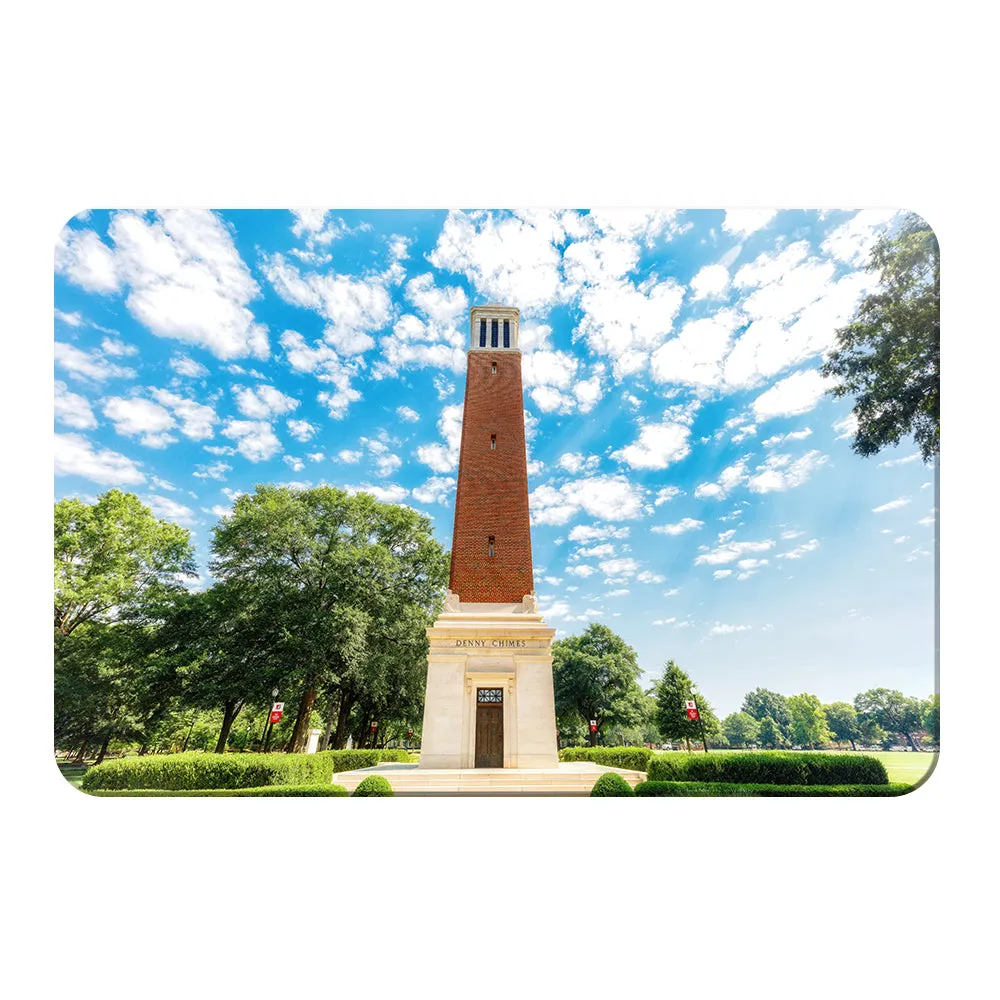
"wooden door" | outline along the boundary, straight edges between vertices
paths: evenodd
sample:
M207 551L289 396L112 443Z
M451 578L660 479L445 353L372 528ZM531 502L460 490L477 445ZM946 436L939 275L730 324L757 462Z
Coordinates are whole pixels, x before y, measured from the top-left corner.
M476 729L475 738L475 768L503 768L503 688L478 688L477 693Z

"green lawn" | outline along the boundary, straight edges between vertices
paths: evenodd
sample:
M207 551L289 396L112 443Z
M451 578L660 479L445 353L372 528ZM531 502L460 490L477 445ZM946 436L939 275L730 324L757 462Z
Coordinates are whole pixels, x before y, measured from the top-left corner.
M87 769L86 765L65 764L59 763L58 766L60 772L66 780L75 787L79 789L82 778Z

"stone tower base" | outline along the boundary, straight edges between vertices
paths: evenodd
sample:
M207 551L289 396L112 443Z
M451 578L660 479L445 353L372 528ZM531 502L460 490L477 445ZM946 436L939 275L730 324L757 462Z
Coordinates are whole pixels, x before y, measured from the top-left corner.
M450 593L445 611L427 631L430 644L420 760L420 769L463 769L476 767L477 692L479 688L502 689L503 768L555 768L558 758L554 704L551 645L555 630L546 626L533 597L526 597L521 604L491 604L461 603Z

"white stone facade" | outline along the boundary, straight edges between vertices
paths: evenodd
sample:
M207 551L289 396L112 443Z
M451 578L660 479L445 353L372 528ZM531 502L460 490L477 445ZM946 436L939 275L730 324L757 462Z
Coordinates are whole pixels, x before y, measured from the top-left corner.
M478 687L503 687L503 768L552 768L558 765L551 645L555 630L546 625L531 594L518 604L482 604L461 602L449 592L445 610L427 632L430 643L420 761L420 768L457 769L475 767L477 692Z

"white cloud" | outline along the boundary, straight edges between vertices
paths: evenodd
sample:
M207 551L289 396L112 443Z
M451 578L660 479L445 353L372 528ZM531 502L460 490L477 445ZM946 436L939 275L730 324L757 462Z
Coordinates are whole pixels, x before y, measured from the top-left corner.
M225 481L226 473L232 469L231 466L221 461L217 461L208 465L197 465L196 470L192 474L195 478L210 479ZM229 496L229 491L224 490L227 494ZM230 499L235 499L235 497L230 497Z
M142 498L157 518L187 526L191 526L196 519L195 512L190 508L170 498L154 494L148 494Z
M419 421L420 417L419 413L408 406L403 405L396 408L396 413L399 418L405 422L415 422Z
M139 397L131 398L113 397L104 401L103 412L113 423L117 433L126 436L139 436L141 444L154 448L164 448L178 439L168 433L176 424L174 418L168 410L157 403Z
M729 569L725 569L721 570L717 570L713 572L713 579L721 579L729 577L733 574L733 570Z
M822 251L842 262L860 266L865 264L879 235L887 229L889 224L896 214L896 210L861 210L827 236L821 247Z
M678 487L672 486L667 486L658 490L655 501L655 507L667 502L683 492Z
M714 549L709 550L696 557L694 561L696 565L704 564L717 565L735 562L744 557L748 553L756 553L765 552L771 549L775 543L771 539L755 542L740 542L730 541L732 532L727 532L720 536L720 544Z
M638 573L636 577L637 580L642 583L661 583L665 581L665 576L647 570L645 570Z
M853 438L857 432L858 426L858 420L855 414L851 411L847 416L833 424L832 428L838 432L836 440Z
M920 453L914 453L901 458L888 460L878 463L879 467L893 467L910 463L920 459L921 457Z
M437 428L444 441L427 445L422 445L417 448L417 456L419 461L428 466L435 472L440 473L450 472L457 468L461 442L463 404L450 404L443 407L437 423Z
M338 420L345 417L350 404L361 399L361 393L351 386L351 378L360 372L359 362L342 360L334 349L320 342L310 349L300 333L287 329L281 335L280 342L285 351L286 360L295 371L314 374L318 381L332 383L337 391L320 393L317 398L320 403L326 406L331 417Z
M236 250L229 225L212 212L195 208L159 211L151 222L142 213L120 212L113 214L108 233L114 245L114 266L121 283L131 288L125 302L131 314L155 335L202 346L224 360L251 355L267 359L269 352L266 326L256 323L247 303L259 296L259 288Z
M237 442L236 448L245 458L254 463L270 459L282 451L281 443L274 433L270 422L259 420L239 420L229 417L221 433Z
M695 302L699 299L721 297L727 290L730 283L730 276L726 267L720 264L711 264L702 267L692 279L690 285L693 294L692 298Z
M648 510L644 498L645 491L621 474L615 475L595 476L572 480L557 488L549 484L541 485L531 492L529 499L533 524L565 524L581 511L600 520L610 521L631 520L642 516Z
M299 406L299 401L283 393L269 385L247 388L232 385L232 393L236 399L237 407L244 416L256 420L266 420L272 417L291 412Z
M678 535L689 531L698 529L704 525L703 521L685 517L681 521L671 524L653 526L650 530L655 533L670 535Z
M54 405L56 418L71 427L78 429L91 429L97 427L97 421L92 411L89 401L84 397L70 391L65 383L57 380L54 385Z
M120 339L109 337L103 337L101 343L101 350L104 354L116 357L133 356L137 355L139 351L138 347L134 345L126 343Z
M676 622L676 617L669 617L671 618L653 620L650 625L657 626L661 626L669 624Z
M293 472L301 471L305 467L303 461L297 457L286 455L282 459L284 463L288 465Z
M742 458L723 470L717 483L703 483L698 485L694 492L695 497L722 500L739 485L747 481L748 475L746 464L746 458Z
M782 416L792 416L804 413L812 409L819 401L832 383L824 379L817 369L812 369L794 373L779 381L755 399L752 404L757 420L760 421Z
M455 390L455 384L449 381L442 375L436 375L433 380L433 384L437 393L438 399L442 400L454 394Z
M663 592L663 596L668 598L676 595L680 592L680 588L673 588Z
M113 253L92 230L73 230L66 226L57 238L55 256L55 270L72 282L88 291L106 294L119 290L119 281Z
M167 390L154 388L149 391L156 401L171 410L176 418L181 421L180 432L194 441L214 437L213 427L220 421L212 406L198 403L193 400Z
M709 635L715 635L730 634L750 630L753 626L745 625L739 625L717 623L709 631Z
M576 398L578 408L581 413L588 413L593 409L603 396L604 392L602 381L599 375L594 375L588 379L577 379L573 386L573 392Z
M337 459L346 463L357 463L362 457L363 453L359 450L353 450L345 449L337 452Z
M402 460L390 451L389 447L381 440L362 437L359 442L368 453L376 465L377 475L384 477L389 476L401 466Z
M78 475L97 483L107 485L127 485L145 482L146 476L140 471L138 463L119 453L106 449L95 451L93 443L79 433L55 434L54 443L55 475Z
M549 386L536 386L530 390L530 395L533 401L543 413L553 412L566 413L572 412L575 398Z
M609 543L600 543L595 545L578 549L574 555L574 558L598 558L612 556L615 551L615 547Z
M304 274L278 252L264 259L264 273L278 295L287 302L310 310L329 320L323 339L341 355L361 354L376 345L371 334L388 326L392 315L391 297L387 289L385 276L379 275L363 278L329 272Z
M812 539L787 552L778 554L776 558L798 559L809 552L813 551L818 548L820 544L817 539Z
M414 499L422 503L429 503L446 504L454 494L456 480L452 477L435 476L428 479L420 486L413 489L412 494Z
M756 467L756 473L748 479L748 487L752 492L761 493L787 490L801 485L807 481L814 470L828 462L828 456L821 455L819 451L813 450L793 461L789 455L770 455L763 464Z
M880 513L900 508L910 503L910 497L901 497L872 509L872 513Z
M54 356L56 365L67 371L72 378L100 382L112 378L130 378L135 376L135 370L112 363L98 350L86 352L70 344L57 341L54 344Z
M729 348L733 332L741 324L741 314L732 309L721 309L712 316L687 321L677 336L665 342L652 354L650 366L654 380L660 383L683 383L710 388L719 387L723 382L723 361Z
M323 452L315 452L313 453L307 453L306 457L311 461L315 462L319 462L324 460L325 456Z
M631 468L646 469L664 469L674 462L685 458L690 452L690 427L684 423L665 421L661 423L648 423L642 426L636 441L611 454L611 459L628 464Z
M567 567L565 571L569 574L586 578L596 573L597 571L594 567L585 564L581 564Z
M628 588L621 588L609 591L604 594L604 598L613 598L628 595L630 592Z
M315 434L318 428L306 420L288 420L286 423L289 433L297 440L304 443L310 440Z
M566 453L561 456L556 464L560 468L574 475L583 472L591 472L596 471L600 464L600 457L595 455L585 456L580 453Z
M209 375L209 371L205 366L185 355L174 355L169 362L170 367L180 376L194 378L202 378Z
M514 302L527 314L543 312L558 301L562 295L560 270L561 256L556 244L564 239L565 231L555 213L543 211L520 212L509 216L482 211L468 213L452 210L446 219L436 244L428 258L435 267L464 275L487 301Z
M387 484L382 486L363 483L359 486L345 486L344 490L352 495L361 492L368 493L374 496L377 501L388 503L399 503L409 495L409 490L397 484Z
M618 558L600 561L598 565L603 573L610 577L626 577L633 576L638 572L640 564L635 560L631 558Z
M786 441L791 441L802 440L809 437L812 433L811 429L807 427L799 431L789 432L785 434L778 434L762 441L761 444L765 447L771 448Z
M576 525L570 531L568 537L570 541L581 542L599 541L612 538L617 539L628 538L631 529L627 526L616 528L609 525L604 526L594 525Z
M730 209L726 211L722 226L723 230L740 238L744 238L757 231L766 227L777 214L777 210L767 209Z

